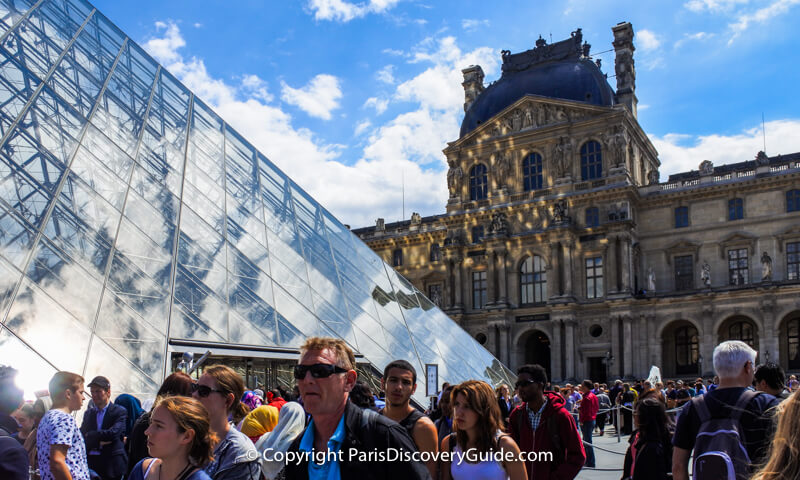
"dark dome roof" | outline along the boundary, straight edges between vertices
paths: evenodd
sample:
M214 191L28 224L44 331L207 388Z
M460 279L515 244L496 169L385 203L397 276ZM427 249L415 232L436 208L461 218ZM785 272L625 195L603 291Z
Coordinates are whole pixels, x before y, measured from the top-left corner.
M466 113L461 128L460 137L464 136L516 101L528 94L578 101L593 105L610 106L615 103L614 92L598 66L589 59L585 58L575 58L535 65L521 71L505 72L500 79L481 93Z

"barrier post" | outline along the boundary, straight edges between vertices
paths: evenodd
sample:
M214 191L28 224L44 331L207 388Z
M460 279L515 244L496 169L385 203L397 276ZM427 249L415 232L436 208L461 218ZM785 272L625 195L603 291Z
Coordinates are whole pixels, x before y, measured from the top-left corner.
M622 406L618 405L615 407L616 415L616 426L618 443L622 442L621 441L621 418L620 413L621 407Z

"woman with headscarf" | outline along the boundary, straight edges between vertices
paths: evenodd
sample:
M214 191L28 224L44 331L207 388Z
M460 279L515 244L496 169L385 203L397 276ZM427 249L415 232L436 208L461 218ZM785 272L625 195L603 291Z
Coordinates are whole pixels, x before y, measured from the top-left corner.
M279 415L278 409L274 407L266 405L262 405L252 410L245 417L242 422L240 431L251 439L255 444L262 435L273 430L278 421Z
M115 399L114 403L125 408L127 412L126 427L124 436L127 444L127 439L132 431L136 421L144 412L141 406L140 400L130 394L121 394Z
M284 469L286 463L281 455L286 453L293 440L304 431L306 420L306 415L302 406L296 402L287 402L280 411L278 423L272 431L261 436L256 445L262 476L267 480L281 480L285 478ZM280 461L275 459L277 453Z

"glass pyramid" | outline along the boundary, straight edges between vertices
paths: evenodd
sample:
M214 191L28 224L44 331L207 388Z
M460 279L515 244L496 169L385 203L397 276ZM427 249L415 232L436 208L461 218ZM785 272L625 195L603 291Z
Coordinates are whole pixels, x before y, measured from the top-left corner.
M151 396L170 369L168 342L177 339L222 344L271 346L296 349L307 336L340 336L379 371L393 359L408 359L423 376L425 363L438 363L440 382L479 378L495 383L508 380L509 371L370 249L97 10L81 0L0 1L0 321L0 362L18 367L24 379L42 388L56 369L110 377L116 391ZM416 399L424 400L424 387L417 390Z

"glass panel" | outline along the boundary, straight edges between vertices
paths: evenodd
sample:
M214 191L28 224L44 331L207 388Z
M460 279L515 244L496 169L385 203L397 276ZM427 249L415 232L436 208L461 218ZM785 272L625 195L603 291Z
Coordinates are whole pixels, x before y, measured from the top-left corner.
M121 214L117 209L106 201L81 180L79 176L71 172L63 186L59 200L59 205L69 209L80 218L103 239L111 243L116 234L116 230ZM109 183L102 188L121 208L126 187L118 182ZM108 194L109 189L114 191L114 194Z
M19 123L18 128L26 133L29 140L37 150L45 149L49 151L57 161L64 165L68 163L74 148L82 126L86 121L74 112L61 100L57 97L45 86L40 92L33 104L26 114L23 120Z
M37 2L30 0L20 0L22 1L8 2L0 2L0 34L3 34L15 24L19 21L19 19Z
M87 225L83 218L77 217L74 212L67 208L63 202L58 202L55 207L49 220L44 229L44 234L72 258L82 264L92 274L100 278L104 276L106 264L110 251L111 238L104 232L95 232Z
M211 329L209 325L191 313L182 308L179 304L173 302L170 324L170 338L202 340L216 342L223 342L227 339L219 333Z
M151 277L138 268L137 263L144 263L141 258L131 257L117 252L111 267L106 288L113 292L140 316L160 331L165 331L169 308L169 290L171 270L171 264L167 263Z
M33 244L36 234L26 226L15 216L0 209L0 254L11 263L18 268L23 268L29 252Z
M35 398L34 392L47 390L49 381L57 370L36 352L32 350L4 327L0 327L0 365L10 365L18 371L17 384L24 390L26 400Z
M0 111L0 130L4 134L19 115L27 101L33 94L40 81L39 79L23 68L0 48L0 103L2 107ZM8 39L5 44L8 45Z
M277 311L281 319L288 321L301 332L304 337L315 336L318 330L317 320L313 313L308 309L311 305L306 306L302 305L282 288L279 285L275 284L273 289L275 297L275 302ZM282 336L280 338L282 345L286 346L286 337Z
M202 281L195 277L188 271L179 265L175 281L174 301L179 302L189 312L200 319L209 327L223 337L227 338L227 304L216 295L225 295L224 281L225 281L223 272L221 289L212 288Z
M0 320L2 320L13 295L15 289L22 275L17 269L7 263L0 256Z
M85 379L93 378L98 375L102 375L108 378L111 384L112 392L123 392L128 393L138 398L146 398L154 393L159 387L160 383L144 374L130 359L121 355L98 337L93 336L85 372ZM160 378L160 375L155 378Z
M27 343L35 347L37 352L60 369L75 372L82 372L87 352L91 331L28 280L24 280L19 292L9 311L6 326Z
M52 197L46 189L34 181L23 172L0 155L0 206L4 203L6 207L24 218L28 223L37 228L41 225Z

